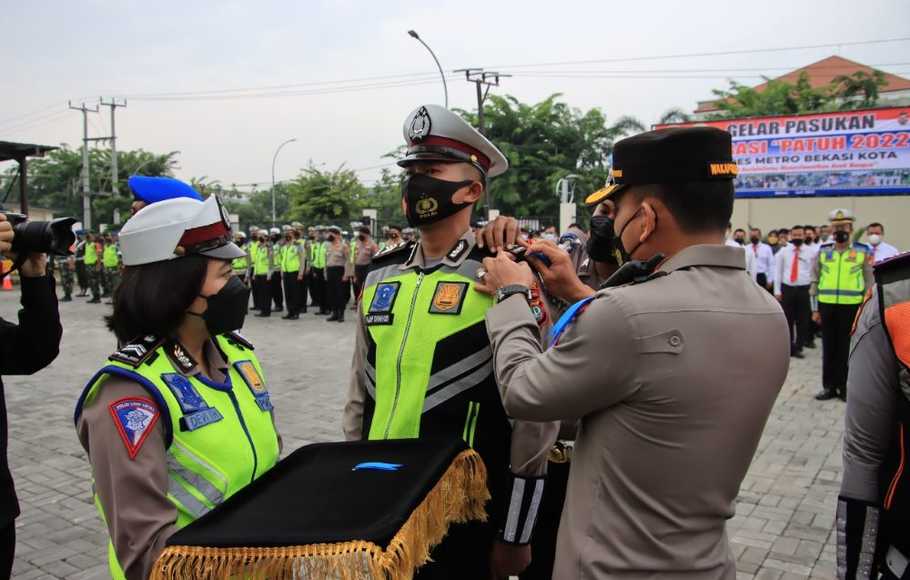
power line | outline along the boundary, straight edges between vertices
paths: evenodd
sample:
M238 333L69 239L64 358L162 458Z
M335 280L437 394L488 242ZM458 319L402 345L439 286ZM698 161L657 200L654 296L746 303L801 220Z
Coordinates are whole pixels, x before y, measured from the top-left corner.
M358 85L354 86L303 91L289 91L250 93L231 95L205 95L174 97L157 97L151 98L131 97L132 100L165 102L170 101L215 101L247 99L324 95L390 88L396 88L423 85L438 82L438 78L413 81L404 81Z
M558 61L528 64L493 65L497 68L505 69L533 67L538 66L557 66L577 64L586 64L616 62L630 62L684 58L695 58L717 56L726 56L747 54L781 52L825 48L836 48L846 46L853 46L892 43L910 41L910 37L902 37L898 38L866 40L862 41L842 42L808 45L796 45L792 46L703 52L631 57L621 57L565 61Z

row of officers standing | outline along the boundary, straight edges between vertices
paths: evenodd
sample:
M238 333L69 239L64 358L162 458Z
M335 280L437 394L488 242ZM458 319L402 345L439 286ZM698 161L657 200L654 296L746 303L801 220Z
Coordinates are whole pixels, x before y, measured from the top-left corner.
M272 311L288 310L283 319L296 320L311 307L318 308L316 315L329 315L327 321L343 322L345 309L352 295L358 295L373 258L381 249L373 240L368 226L357 226L355 238L349 241L344 239L341 228L334 226L316 226L305 229L301 224L296 223L282 228L273 227L269 230L251 227L250 239L242 232L237 233L236 242L248 255L234 260L232 265L236 274L252 286L253 307L259 317L269 317Z

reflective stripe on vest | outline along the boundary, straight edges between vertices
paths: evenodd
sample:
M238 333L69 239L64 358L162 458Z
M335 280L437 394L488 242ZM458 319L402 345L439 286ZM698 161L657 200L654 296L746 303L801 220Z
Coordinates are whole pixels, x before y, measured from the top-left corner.
M263 403L268 397L261 368L253 352L229 342L227 338L219 336L216 340L228 363L228 375L224 384L215 383L198 375L185 378L175 370L163 347L159 347L157 353L137 368L112 360L86 388L82 405L92 400L106 380L113 374L136 377L136 382L150 392L172 427L172 441L167 450L168 487L167 496L177 509L177 527L181 528L203 515L270 469L277 462L279 453L277 436L271 416L271 405ZM164 377L176 375L184 378L182 389L170 386ZM205 411L209 420L195 424L181 420ZM111 568L112 577L122 578L122 571ZM211 421L213 411L221 417Z
M458 395L488 380L492 373L492 353L488 343L480 345L478 351L432 373L437 344L446 338L477 324L483 324L485 313L493 303L492 299L473 290L473 273L481 263L468 259L457 269L443 266L430 273L398 270L396 266L380 270L383 274L368 277L368 287L363 290L361 309L367 320L367 329L376 346L376 368L365 365L368 389L376 404L369 431L369 439L410 438L419 436L421 415ZM374 300L380 288L383 293L374 305ZM394 298L388 296L394 288Z
M865 293L865 287L864 268L868 255L863 249L852 247L840 252L836 251L832 248L822 249L819 254L818 302L825 304L835 304L848 305L861 304Z

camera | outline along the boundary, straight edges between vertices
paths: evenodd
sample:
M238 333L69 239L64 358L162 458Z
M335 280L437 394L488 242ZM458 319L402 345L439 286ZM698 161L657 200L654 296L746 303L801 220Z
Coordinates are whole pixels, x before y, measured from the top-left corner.
M77 219L71 217L59 218L49 221L28 221L28 215L16 213L6 213L7 220L13 225L14 237L11 250L21 256L31 253L45 253L60 256L66 256L71 254L70 248L75 242L75 235L71 229Z

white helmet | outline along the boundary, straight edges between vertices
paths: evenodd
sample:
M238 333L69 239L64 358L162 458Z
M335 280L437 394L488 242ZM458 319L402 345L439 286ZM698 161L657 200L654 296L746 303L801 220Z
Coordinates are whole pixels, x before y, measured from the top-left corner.
M281 230L280 229L276 227L272 227L271 229L270 227L269 233L272 235L277 235L281 234Z
M203 202L190 198L179 198L169 199L145 206L127 221L120 233L120 245L124 266L133 266L169 260L192 254L227 260L245 256L245 252L233 243L230 223L227 213L216 196L212 195Z

